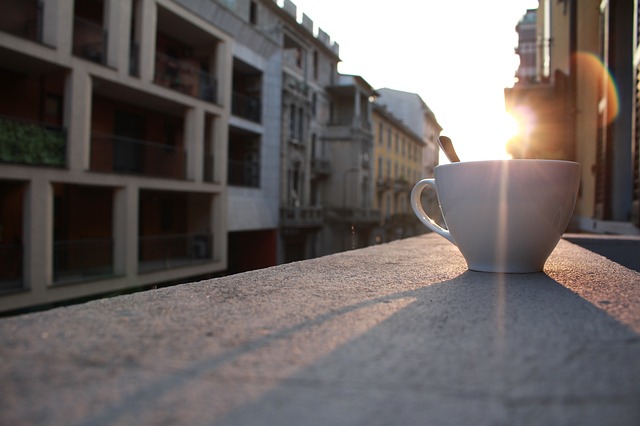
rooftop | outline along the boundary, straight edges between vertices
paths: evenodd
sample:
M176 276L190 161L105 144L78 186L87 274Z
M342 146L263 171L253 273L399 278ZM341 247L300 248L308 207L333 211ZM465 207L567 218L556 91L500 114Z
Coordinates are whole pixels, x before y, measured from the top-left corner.
M38 313L0 319L0 420L2 424L58 424L63 425L147 424L294 425L529 424L640 425L640 273L562 239L541 274L507 275L470 272L456 248L434 233L387 244L241 274L91 302Z

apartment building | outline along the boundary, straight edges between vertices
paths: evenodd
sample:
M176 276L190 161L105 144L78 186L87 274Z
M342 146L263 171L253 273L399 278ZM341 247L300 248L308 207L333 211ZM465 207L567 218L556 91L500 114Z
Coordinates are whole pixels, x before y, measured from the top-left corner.
M421 178L432 177L434 168L439 164L439 148L437 139L442 129L434 113L418 94L409 92L387 88L377 89L379 95L376 101L384 106L394 115L400 119L417 135L425 142L422 152L422 163Z
M638 36L638 0L595 0L555 2L548 0L540 0L536 20L537 53L535 78L517 82L513 88L505 90L506 107L520 120L523 132L509 144L512 155L517 158L550 158L576 160L582 164L581 188L577 202L572 227L577 230L600 233L638 234L640 223L640 135L638 122L640 99L638 83L640 50Z
M338 74L339 46L304 13L299 20L296 5L288 0L281 5L271 0L72 0L0 0L3 10L11 10L0 17L0 73L3 77L0 95L0 311L85 298L222 273L233 273L360 247L391 239L381 215L375 167L373 101L379 94L360 76ZM425 121L406 128L390 112L385 119L406 137L407 154L398 154L393 212L400 214L411 179L431 173L438 150L423 157L439 130L434 115L414 93L405 110ZM416 159L421 158L422 171L416 173ZM417 137L427 141L416 150Z
M231 112L228 123L228 260L228 274L276 265L277 261L279 227L280 167L281 160L280 156L283 84L282 71L287 53L283 49L283 20L288 16L273 0L242 0L236 1L214 0L207 1L189 0L176 0L184 7L210 25L227 33L232 39Z
M327 88L329 100L328 123L322 135L325 142L331 166L331 172L322 188L325 224L321 233L323 254L364 247L373 244L379 239L375 232L380 220L380 212L374 208L374 187L372 102L377 93L361 76L340 74L334 84Z
M232 65L232 40L228 33L209 24L172 0L1 0L0 33L0 252L0 311L132 289L226 270L227 261L227 139L230 125Z
M422 152L427 143L401 120L390 112L387 107L379 103L374 103L373 107L374 149L374 166L375 186L374 209L381 211L379 241L385 242L420 234L425 229L415 218L410 205L410 194L414 184L421 179L422 171Z
M320 235L324 223L323 194L322 189L332 171L324 130L328 123L330 99L326 89L333 84L337 77L337 64L339 60L339 47L320 27L316 35L313 21L305 14L298 20L297 6L286 0L283 5L282 34L283 57L282 64L282 133L280 153L282 160L280 171L280 228L279 261L284 262L312 258L323 252Z

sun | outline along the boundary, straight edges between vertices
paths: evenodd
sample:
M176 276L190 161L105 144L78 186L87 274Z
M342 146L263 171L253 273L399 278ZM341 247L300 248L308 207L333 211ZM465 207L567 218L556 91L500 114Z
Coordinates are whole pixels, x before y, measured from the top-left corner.
M498 160L507 159L511 159L511 155L507 151L507 143L520 132L520 127L515 117L505 111L487 111L487 114L479 114L473 118L467 121L467 126L463 127L458 127L455 132L451 132L452 139L462 161ZM443 130L443 134L449 136L449 132ZM448 162L445 158L444 162Z

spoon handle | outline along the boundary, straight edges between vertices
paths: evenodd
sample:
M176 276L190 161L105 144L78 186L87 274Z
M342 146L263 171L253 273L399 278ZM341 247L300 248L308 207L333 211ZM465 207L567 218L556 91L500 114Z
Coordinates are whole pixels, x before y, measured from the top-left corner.
M446 136L438 136L438 142L441 148L450 162L460 162L460 160L454 149L453 144L450 138Z

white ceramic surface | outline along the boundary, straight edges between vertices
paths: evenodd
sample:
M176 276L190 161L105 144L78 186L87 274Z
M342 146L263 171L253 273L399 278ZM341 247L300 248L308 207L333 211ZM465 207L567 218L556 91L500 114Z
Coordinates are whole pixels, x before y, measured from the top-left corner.
M574 162L550 160L496 160L464 162L441 165L435 168L435 179L423 179L416 184L411 194L411 202L414 211L423 224L458 246L470 270L509 273L525 273L541 271L546 261L564 232L571 218L577 196L580 178L580 165ZM431 219L424 210L420 198L422 191L428 186L437 192L441 210L447 229L442 228Z

